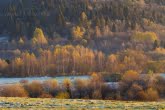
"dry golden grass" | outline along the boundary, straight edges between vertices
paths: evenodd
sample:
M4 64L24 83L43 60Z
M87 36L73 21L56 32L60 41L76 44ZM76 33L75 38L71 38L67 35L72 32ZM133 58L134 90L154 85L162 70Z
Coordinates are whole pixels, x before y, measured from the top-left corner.
M2 97L1 99L0 97L0 110L104 110L102 109L107 110L165 110L165 101L157 102L137 102L119 101L110 101L96 100L92 100L74 99L54 99L56 98L48 99L44 99L36 98L38 99L32 98L6 98Z

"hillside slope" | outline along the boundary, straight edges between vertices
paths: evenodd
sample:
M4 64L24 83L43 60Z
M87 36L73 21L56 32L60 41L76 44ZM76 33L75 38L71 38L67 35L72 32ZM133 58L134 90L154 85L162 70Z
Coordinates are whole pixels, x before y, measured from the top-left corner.
M151 0L153 1L145 0L147 1L142 0L138 1L138 0L131 1L127 0L118 0L120 1L110 0L102 1L98 0L97 2L91 2L87 0L70 0L69 2L66 0L9 0L5 1L1 1L1 10L4 12L0 18L0 33L5 33L3 32L9 33L13 36L18 37L22 36L26 36L30 39L35 27L42 27L44 31L49 37L53 37L54 33L58 33L61 37L69 37L70 33L69 31L71 27L75 25L79 25L80 16L82 12L85 12L91 24L91 28L97 25L104 23L104 22L110 26L110 30L117 32L124 32L134 30L138 27L140 27L140 30L148 30L144 26L144 19L151 21L156 24L163 26L165 25L165 15L164 17L165 10L164 1L160 0Z

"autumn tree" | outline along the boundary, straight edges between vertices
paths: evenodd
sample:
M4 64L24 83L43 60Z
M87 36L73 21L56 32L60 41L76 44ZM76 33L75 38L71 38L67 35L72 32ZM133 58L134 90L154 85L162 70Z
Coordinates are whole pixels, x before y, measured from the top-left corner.
M23 61L21 58L15 58L12 62L11 66L12 64L12 73L14 73L16 75L21 76L25 76L21 73L23 73L23 66L24 62Z
M139 76L139 75L136 71L130 70L129 70L125 72L122 79L123 81L130 82L137 80L138 80Z
M0 59L0 72L2 72L2 74L5 70L6 68L7 70L8 64L5 60Z
M49 50L41 50L39 54L40 54L38 62L39 67L42 66L42 68L40 68L40 73L44 74L48 72L51 74L49 75L54 75L52 74L56 71L52 68L55 68L55 65L54 64L52 52Z
M85 29L81 27L77 26L75 27L73 27L72 30L72 35L74 39L82 39L84 34L85 34Z
M27 52L23 52L25 53L22 53L21 58L22 59L24 64L23 67L23 72L25 76L29 76L34 75L37 71L36 72L37 64L37 59L35 55L35 54Z
M69 63L70 58L69 57L69 53L67 49L65 47L57 46L54 51L53 55L55 60L56 69L57 73L61 73L65 75L65 74L67 71L67 70Z
M104 71L106 64L105 66L105 62L106 58L104 53L100 51L101 52L98 52L95 54L96 58L95 56L96 60L96 70L100 72Z
M46 39L42 30L43 29L37 28L36 28L33 34L32 43L32 44L43 45L48 43L47 39Z
M75 49L72 53L73 65L73 72L78 73L79 72L79 68L81 63L80 59L81 61L81 58L80 53L76 50Z
M160 44L158 40L155 40L153 46L153 48L154 50L160 47Z
M21 37L18 42L21 46L22 45L25 43L23 39Z
M107 59L106 66L106 70L111 73L117 73L119 68L118 60L116 55L114 54L110 55L109 55Z
M81 26L88 29L90 27L90 23L87 16L85 12L82 12L80 16L80 26Z
M97 25L95 28L95 37L97 37L97 38L102 36L102 34L100 29Z
M120 89L121 97L122 95L124 99L127 99L136 100L136 95L133 95L141 91L143 91L143 86L138 83L138 81L141 82L139 81L143 82L144 81L140 80L140 76L138 72L137 74L137 72L132 70L129 70L125 72L122 78L120 85Z
M158 40L158 38L156 34L157 33L151 32L135 32L132 37L132 40L136 42L145 42L154 43L154 41Z
M101 93L102 81L101 77L96 73L94 73L96 72L92 73L90 83L89 87L88 85L89 91L88 92L89 98L100 98L101 97Z

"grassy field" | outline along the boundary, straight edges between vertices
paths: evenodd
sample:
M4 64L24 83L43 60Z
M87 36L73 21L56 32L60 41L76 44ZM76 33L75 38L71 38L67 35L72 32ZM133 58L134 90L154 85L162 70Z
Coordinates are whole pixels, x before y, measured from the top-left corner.
M41 99L23 98L6 98L2 97L1 99L0 97L0 110L103 110L101 109L108 110L165 110L165 101L157 102L135 102L117 101L112 101L94 100L87 100L75 99L71 100L63 99Z

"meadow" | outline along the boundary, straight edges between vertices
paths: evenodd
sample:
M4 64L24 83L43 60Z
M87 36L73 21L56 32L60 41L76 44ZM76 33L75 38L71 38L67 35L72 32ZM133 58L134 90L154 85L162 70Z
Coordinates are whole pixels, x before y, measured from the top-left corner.
M49 110L89 110L103 110L101 109L108 110L165 110L165 101L155 102L141 102L123 101L116 101L104 100L106 101L100 100L92 100L74 99L58 99L52 98L52 99L26 98L9 98L1 97L0 100L0 110Z

